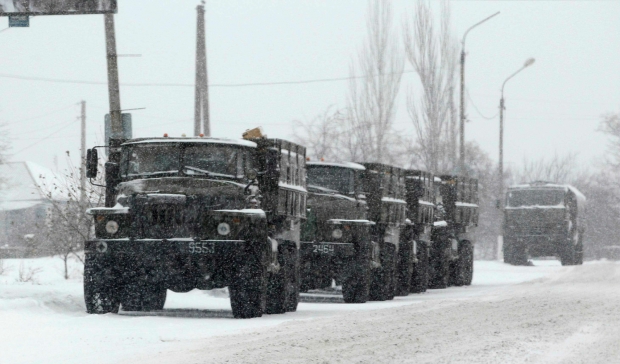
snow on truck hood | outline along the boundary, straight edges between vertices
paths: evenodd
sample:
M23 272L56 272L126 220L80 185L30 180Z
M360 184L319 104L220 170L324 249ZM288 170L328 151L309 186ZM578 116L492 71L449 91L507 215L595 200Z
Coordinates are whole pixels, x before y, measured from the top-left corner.
M349 162L333 162L313 161L310 161L306 162L307 167L308 166L320 166L339 167L352 169L359 170L367 170L364 166L357 163Z
M247 147L256 148L256 143L247 140L239 139L211 138L188 137L186 138L172 138L164 137L160 138L151 138L131 140L122 144L124 145L145 144L154 143L207 143L214 144L235 145Z
M513 185L508 188L508 191L512 190L516 190L533 189L531 190L540 189L555 189L562 190L566 192L570 190L570 191L574 193L577 199L581 203L585 203L587 200L585 196L575 187L571 185L566 184L544 183L540 184L533 183L529 184L525 184Z

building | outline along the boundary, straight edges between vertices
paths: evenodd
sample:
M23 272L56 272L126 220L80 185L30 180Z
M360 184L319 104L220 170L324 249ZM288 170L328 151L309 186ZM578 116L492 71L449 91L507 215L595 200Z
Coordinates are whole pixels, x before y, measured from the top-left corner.
M37 250L42 238L41 233L46 223L50 206L50 198L60 197L55 195L53 186L58 183L58 179L52 171L33 162L10 162L0 166L0 177L2 184L0 191L0 257L18 257L38 255ZM52 194L42 191L52 191Z

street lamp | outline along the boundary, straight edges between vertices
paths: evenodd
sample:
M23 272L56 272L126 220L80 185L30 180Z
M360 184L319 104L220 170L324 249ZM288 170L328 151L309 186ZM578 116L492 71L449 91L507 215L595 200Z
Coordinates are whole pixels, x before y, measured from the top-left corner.
M520 72L526 68L530 66L535 62L535 58L530 58L525 61L523 66L507 78L502 85L501 93L500 106L500 128L499 151L499 197L497 202L497 206L501 208L502 206L501 202L502 200L504 185L503 160L503 112L505 108L504 103L504 88L507 82L515 76Z
M501 12L498 12L469 27L464 34L462 40L462 48L460 62L460 152L459 165L460 173L465 173L465 148L464 129L465 117L464 94L464 76L465 54L465 42L467 34L474 28L492 18Z

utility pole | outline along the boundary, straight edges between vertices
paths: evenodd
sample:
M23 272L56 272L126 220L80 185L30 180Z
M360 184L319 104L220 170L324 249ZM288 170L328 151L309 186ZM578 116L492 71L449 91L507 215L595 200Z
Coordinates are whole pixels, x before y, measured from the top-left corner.
M208 85L207 63L206 54L205 7L205 2L202 0L202 4L197 6L197 28L196 61L196 75L195 92L194 135L197 136L201 134L201 123L204 136L210 136L210 121L209 108Z
M85 194L86 184L86 102L81 100L81 136L80 175L80 203L83 204L86 198L86 192Z
M113 14L105 14L105 27L106 47L108 78L109 101L111 124L111 134L110 139L122 138L122 127L121 114L120 93L117 54L115 35L114 16ZM113 152L109 154L112 156Z
M108 173L108 167L118 166L120 162L120 152L119 143L123 136L123 131L121 114L120 93L118 68L116 43L115 39L114 18L114 14L104 14L108 79L109 103L110 110L111 130L109 144L110 147L106 167L105 177L107 186L114 186L118 182L118 177L113 173ZM115 205L115 196L112 188L106 188L105 207L111 207Z

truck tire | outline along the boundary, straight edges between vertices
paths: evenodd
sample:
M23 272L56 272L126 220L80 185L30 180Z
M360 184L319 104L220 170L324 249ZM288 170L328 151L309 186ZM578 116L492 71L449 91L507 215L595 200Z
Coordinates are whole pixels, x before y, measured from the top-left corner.
M119 283L118 275L114 267L110 258L97 256L92 254L86 254L84 269L84 295L86 310L87 313L94 314L117 313L120 305L119 292Z
M344 303L364 303L369 300L370 288L370 271L371 263L370 248L369 244L359 244L357 253L355 257L345 262L343 269L342 288Z
M514 265L527 265L527 257L528 259L526 247L524 243L514 242L508 245L508 250L504 252L504 262L506 262L506 254L509 254L509 264Z
M396 250L393 244L384 242L380 244L380 257L381 267L374 270L371 282L370 291L370 300L379 301L391 300L394 298L396 261Z
M264 312L267 314L281 314L286 312L286 298L287 282L286 282L288 267L282 261L282 254L278 254L278 257L280 268L277 272L271 272L267 274L266 306Z
M448 287L449 281L450 266L449 257L449 247L444 239L435 241L431 244L429 264L430 277L429 288L434 289L443 289Z
M239 262L231 284L229 287L230 298L233 315L236 318L248 318L261 317L265 309L266 303L267 273L264 264L265 260L252 254L247 254Z
M579 238L577 248L575 254L575 264L578 265L582 265L583 263L583 256L584 254L583 249L582 234L579 234Z
M299 249L292 247L286 250L287 255L285 260L288 266L287 273L287 288L285 306L286 312L295 312L298 306L300 290L300 264Z
M410 293L421 293L426 291L428 287L429 281L429 248L426 242L419 242L417 246L417 259L419 261L415 264L411 280Z
M574 227L571 231L568 239L566 239L566 242L560 253L560 259L562 266L576 265L578 259L577 257L577 247L579 240L579 234Z
M401 242L399 247L397 263L395 287L395 296L406 296L409 294L411 287L411 279L414 268L413 260L414 260L413 244L412 240L407 242Z
M452 264L451 268L450 281L451 285L458 286L470 285L473 277L473 246L471 242L467 241L462 241L459 243L458 254L458 259Z
M514 258L513 247L511 243L506 239L504 239L503 248L502 246L503 254L503 260L505 264L509 264L514 265Z

